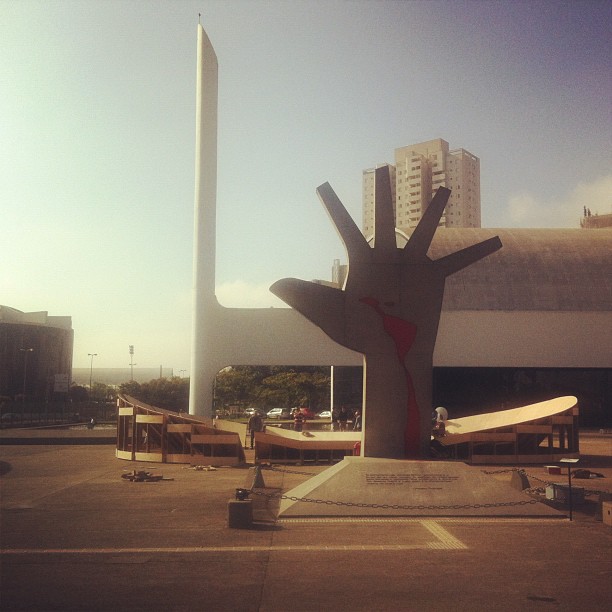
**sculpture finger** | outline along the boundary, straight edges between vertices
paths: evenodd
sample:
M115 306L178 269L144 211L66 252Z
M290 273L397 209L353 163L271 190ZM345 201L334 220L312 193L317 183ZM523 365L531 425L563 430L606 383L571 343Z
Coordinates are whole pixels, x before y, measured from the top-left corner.
M418 224L404 248L404 258L425 259L426 255L443 212L450 196L451 191L444 187L439 187L429 205L423 214Z
M455 252L439 259L434 262L435 266L441 271L444 276L449 276L476 262L501 248L502 244L499 237L497 236Z
M293 278L285 278L276 282L270 287L270 291L319 327L334 340L341 344L345 344L344 305L344 292L339 289Z
M325 183L317 188L317 193L331 218L347 250L349 261L353 262L370 260L371 254L371 250L365 238L329 184Z
M375 169L375 221L374 225L375 231L374 250L375 248L375 258L392 256L397 252L397 248L395 234L395 221L393 207L390 176L388 165Z

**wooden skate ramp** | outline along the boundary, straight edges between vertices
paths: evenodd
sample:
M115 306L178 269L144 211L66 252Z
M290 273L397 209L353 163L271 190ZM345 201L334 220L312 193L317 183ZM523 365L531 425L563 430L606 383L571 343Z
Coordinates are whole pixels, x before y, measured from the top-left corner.
M578 429L578 411L577 398L573 396L566 396L512 409L448 420L446 424L446 435L438 440L442 452L447 452L450 458L462 459L474 463L502 463L511 464L544 463L558 461L561 457L576 458L579 452Z

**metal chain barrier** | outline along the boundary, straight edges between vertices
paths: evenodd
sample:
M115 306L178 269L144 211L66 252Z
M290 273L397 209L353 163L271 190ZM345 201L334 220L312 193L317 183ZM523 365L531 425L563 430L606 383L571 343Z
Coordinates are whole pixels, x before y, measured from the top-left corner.
M290 496L280 493L268 493L252 487L249 493L262 497L323 505L363 508L399 510L451 510L470 509L493 508L530 505L539 503L538 499L531 499L512 502L498 502L478 504L432 505L416 505L365 503L337 501L303 497ZM484 473L489 475L506 473L519 472L532 479L549 485L553 483L527 473L523 468L510 468L490 471L480 470ZM259 469L278 472L308 476L316 475L312 473L274 467L270 465L259 465ZM538 493L538 487L524 490L528 493L534 494ZM599 491L585 491L585 495L596 495L602 493Z
M484 474L490 474L488 475L515 472L522 473L530 479L543 483L548 486L555 484L559 484L552 481L545 480L534 475L527 473L525 469L521 468L508 468L510 469L497 470L493 471L481 470ZM604 491L587 489L584 489L584 496L599 495L605 493ZM535 492L539 487L531 487L533 488L527 489L527 491Z
M309 476L313 476L317 474L310 472L303 472L295 470L290 470L282 468L278 468L271 465L260 465L259 467L264 470L272 471L282 473L295 474Z
M521 506L539 503L537 499L522 500L515 502L503 502L480 504L429 505L416 505L365 503L337 501L303 497L290 496L280 493L269 493L257 490L253 486L250 490L251 494L272 499L289 500L289 501L348 507L400 510L449 510L491 508L498 507ZM261 465L260 469L285 473L309 476L313 476L313 473ZM514 470L505 470L509 472Z
M480 504L431 505L416 505L364 503L326 500L311 498L291 496L279 493L268 493L261 491L250 490L252 494L265 497L269 499L284 499L296 502L314 503L314 504L364 508L403 510L451 510L477 508L487 508L529 505L539 503L536 499L525 500L516 502L504 502Z

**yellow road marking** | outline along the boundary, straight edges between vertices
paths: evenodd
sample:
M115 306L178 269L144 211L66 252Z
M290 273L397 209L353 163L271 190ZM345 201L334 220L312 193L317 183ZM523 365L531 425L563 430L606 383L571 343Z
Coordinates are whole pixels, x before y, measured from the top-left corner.
M428 550L459 550L468 548L465 544L456 538L434 520L416 520L435 537L435 541L422 544L365 544L311 545L229 546L175 547L138 548L134 547L122 548L50 548L32 549L28 548L2 549L2 554L23 555L52 555L131 554L187 554L210 553L287 552L304 552L379 551Z

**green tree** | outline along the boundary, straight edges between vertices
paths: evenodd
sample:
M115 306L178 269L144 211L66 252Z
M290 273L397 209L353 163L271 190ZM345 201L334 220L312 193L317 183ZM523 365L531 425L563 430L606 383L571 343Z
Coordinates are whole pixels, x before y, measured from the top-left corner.
M133 381L130 381L119 384L119 389L120 393L136 398L141 399L142 392L140 383Z
M116 396L116 392L114 388L105 384L97 382L94 382L90 391L89 396L90 400L95 402L104 403L109 403L113 401Z
M176 411L187 411L189 403L189 379L178 377L162 378L152 380L144 385L148 398L147 402L152 405Z
M89 398L89 394L87 389L83 386L79 385L72 385L69 393L71 401L76 403L81 402L85 402Z
M313 410L319 410L329 405L329 391L330 379L327 368L321 367L253 366L234 366L223 369L217 376L215 383L215 408L236 406L241 410L251 407L256 407L262 410L276 406L308 406ZM189 379L174 377L154 379L146 383L138 383L134 381L122 383L119 388L120 393L131 396L153 406L176 411L187 411L189 403Z
M189 397L189 379L178 377L169 378L158 378L142 384L132 381L121 384L119 388L120 392L133 397L152 406L175 411L188 411Z
M238 406L241 410L251 406L263 409L278 406L310 406L314 411L328 405L330 378L326 367L250 366L233 366L225 369L217 375L215 389L216 407Z
M305 371L297 369L291 369L277 372L263 381L264 386L279 398L279 402L286 406L308 406L314 411L320 410L329 404L329 396L330 376L321 371Z
M259 406L261 387L261 382L268 370L264 373L258 368L251 366L234 366L226 368L217 374L215 385L215 395L216 405L220 407L228 407L233 405L244 409L252 405Z

